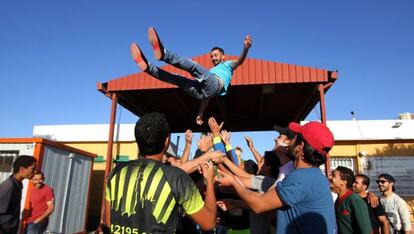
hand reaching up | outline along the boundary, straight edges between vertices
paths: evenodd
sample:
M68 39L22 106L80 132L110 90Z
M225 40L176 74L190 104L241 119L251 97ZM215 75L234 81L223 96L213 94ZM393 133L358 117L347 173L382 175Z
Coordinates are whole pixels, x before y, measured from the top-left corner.
M220 131L224 123L223 121L220 125L219 125L215 119L214 117L210 117L208 120L208 124L211 130L212 134L216 137L216 136L220 136Z
M226 145L230 144L231 132L225 131L227 130L222 130L220 133L221 138L223 141L225 145Z

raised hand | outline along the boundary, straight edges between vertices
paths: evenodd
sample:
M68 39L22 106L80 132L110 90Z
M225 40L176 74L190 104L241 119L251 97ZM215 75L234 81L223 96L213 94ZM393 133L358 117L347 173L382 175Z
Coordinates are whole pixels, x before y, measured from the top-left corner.
M223 141L225 144L226 145L230 144L231 132L225 131L227 130L223 130L220 132L220 136Z
M198 144L198 148L201 150L199 151L205 152L209 151L213 146L212 138L211 134L208 134L204 136L199 140Z
M208 119L208 123L212 133L213 133L214 136L220 136L220 131L224 123L223 121L220 125L219 125L213 116Z
M198 115L197 115L196 120L196 122L198 125L202 125L203 123L202 116Z
M186 130L185 134L185 138L186 144L191 144L192 142L192 131L190 130Z
M253 141L250 137L246 136L244 137L249 148L254 148Z
M252 39L251 35L247 35L244 40L244 48L249 49L251 47L252 43Z

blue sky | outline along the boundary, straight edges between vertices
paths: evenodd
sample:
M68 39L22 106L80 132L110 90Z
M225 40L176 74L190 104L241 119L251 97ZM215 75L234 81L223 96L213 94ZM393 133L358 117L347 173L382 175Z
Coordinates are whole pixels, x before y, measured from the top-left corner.
M253 35L253 44L248 57L339 71L339 78L326 96L327 118L333 120L351 119L350 111L355 111L357 119L395 119L401 112L413 112L414 45L414 1L409 0L325 1L320 0L306 1L215 1L79 1L45 1L0 1L0 70L1 88L0 97L2 109L0 116L0 137L31 137L33 125L109 123L110 100L96 90L96 83L106 81L138 71L129 54L129 44L134 41L138 42L146 53L151 52L146 33L149 26L155 26L168 47L187 57L191 57L206 53L212 46L221 45L228 54L239 55L245 34ZM262 134L248 133L261 142L259 149L271 148L274 133ZM123 109L120 119L121 123L133 123L137 118ZM320 110L316 109L309 114L308 119L318 119ZM236 134L235 144L244 144L241 140L241 134Z

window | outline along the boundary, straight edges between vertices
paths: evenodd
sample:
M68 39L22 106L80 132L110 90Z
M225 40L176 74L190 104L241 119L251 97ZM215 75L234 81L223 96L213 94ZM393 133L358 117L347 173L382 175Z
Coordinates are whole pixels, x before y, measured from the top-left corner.
M7 173L12 172L12 165L15 159L19 155L19 151L0 151L0 172L4 172Z

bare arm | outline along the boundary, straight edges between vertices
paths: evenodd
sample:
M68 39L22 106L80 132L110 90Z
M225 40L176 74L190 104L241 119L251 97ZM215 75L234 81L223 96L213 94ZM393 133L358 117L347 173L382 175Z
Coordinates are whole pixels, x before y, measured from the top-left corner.
M196 122L198 125L202 125L203 123L203 119L202 121L204 111L208 105L208 104L210 100L211 99L203 99L201 102L197 117L196 118Z
M183 163L187 162L189 157L191 148L192 140L192 132L191 130L187 130L185 133L185 140L186 142L182 157L181 158L180 160L182 164Z
M219 160L224 156L222 152L218 151L216 151L210 152L212 151L204 153L202 156L195 158L197 159L190 160L184 163L182 163L177 167L179 168L186 172L188 174L192 173L193 172L202 164L210 160L214 161L218 161Z
M204 202L204 206L197 212L189 216L198 224L199 224L202 230L210 230L214 228L216 224L216 216L217 212L216 207L216 199L214 189L214 171L212 163L207 163L202 166L202 170L206 183L206 194Z
M224 157L222 161L231 171L234 174L238 176L251 178L253 175L250 174L238 167L226 157Z
M53 213L55 205L54 207L54 202L53 200L51 201L46 202L47 206L47 208L45 212L39 217L33 222L35 223L39 223L43 221Z
M233 61L233 69L235 69L242 64L247 56L247 54L252 44L252 39L250 35L249 35L245 37L244 42L244 46L243 50L241 54L238 58L238 59Z
M253 142L251 138L247 136L244 137L248 146L250 150L254 156L257 162L258 166L258 171L260 171L262 166L263 166L264 162L262 155L254 148Z
M386 216L384 215L380 215L382 216L377 216L378 219L380 223L381 227L381 234L390 234L390 230L388 220Z
M220 178L216 177L216 181L223 185L231 185L236 191L240 198L246 202L247 206L251 208L255 213L261 213L266 211L275 209L279 208L283 205L281 200L278 196L275 189L271 189L262 195L251 191L245 188L239 180L237 176L235 176L228 172L224 172L223 167L224 166L220 166L220 172L223 176Z

